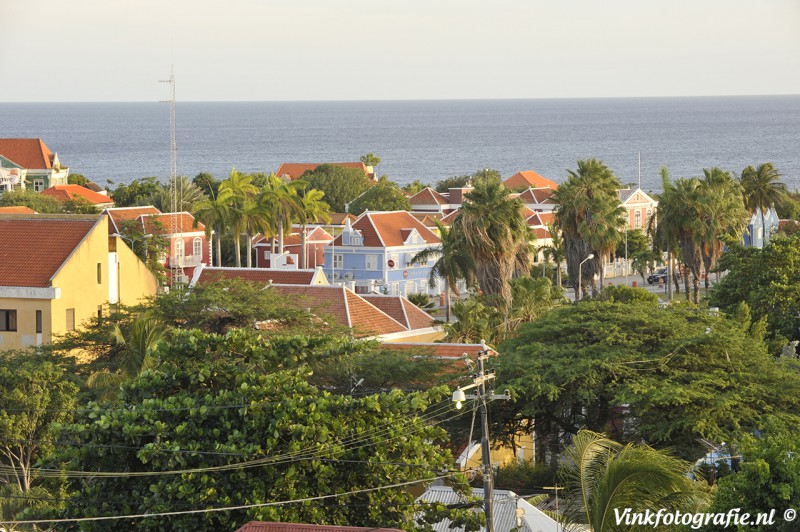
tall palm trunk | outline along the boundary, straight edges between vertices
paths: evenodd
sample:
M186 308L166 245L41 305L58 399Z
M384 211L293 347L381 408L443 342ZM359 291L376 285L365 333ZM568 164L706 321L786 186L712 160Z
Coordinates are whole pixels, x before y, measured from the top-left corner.
M234 239L236 251L236 267L241 269L241 235L238 230L234 230Z
M278 227L278 253L282 255L284 250L284 241L283 220L279 218Z
M668 297L668 301L671 301L673 296L672 281L673 283L673 263L671 253L671 251L668 247L667 253L668 275L667 279Z
M761 212L762 228L762 243L761 247L763 248L766 243L767 239L766 227L765 222L765 216L763 208L759 211Z
M221 238L221 227L218 225L217 230L216 238L217 244L216 248L217 260L217 267L222 267L222 261Z
M446 323L450 324L450 311L451 303L450 284L446 275L444 279L445 287L445 311Z
M251 229L249 224L246 231L246 244L247 242L246 249L247 253L246 264L248 269L252 267L252 238Z
M301 264L303 269L308 269L308 259L307 254L308 256L307 243L307 227L305 224L302 226L301 237L301 249L302 257Z

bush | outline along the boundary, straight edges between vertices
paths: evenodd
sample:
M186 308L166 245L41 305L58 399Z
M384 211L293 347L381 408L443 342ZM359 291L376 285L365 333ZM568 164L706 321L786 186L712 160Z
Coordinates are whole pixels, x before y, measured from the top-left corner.
M621 285L616 286L609 286L603 289L597 299L601 301L605 301L621 303L630 303L637 302L650 303L654 305L658 305L659 299L657 295L643 288L634 288Z

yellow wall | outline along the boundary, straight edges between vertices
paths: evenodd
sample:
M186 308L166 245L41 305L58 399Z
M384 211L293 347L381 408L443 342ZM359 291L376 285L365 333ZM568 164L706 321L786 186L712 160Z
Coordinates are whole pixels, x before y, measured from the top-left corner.
M492 446L490 450L490 460L493 465L503 466L513 462L521 457L527 462L533 462L534 458L533 437L529 434L519 433L515 438L515 443L519 454L515 454L511 446ZM466 463L466 469L480 469L483 456L479 445L476 450L469 458ZM480 434L478 433L475 439L479 442Z
M35 329L35 310L43 310L43 318L41 343L48 343L53 340L53 336L67 332L67 309L74 309L75 327L78 328L92 317L97 316L98 310L109 302L109 248L116 249L118 259L119 293L121 303L131 305L138 303L143 298L156 294L157 281L133 252L118 239L108 239L108 218L103 216L56 273L52 281L52 287L60 289L60 299L50 299L0 298L0 309L17 309L17 332L0 332L0 351L21 348L38 344ZM100 283L96 273L100 264Z

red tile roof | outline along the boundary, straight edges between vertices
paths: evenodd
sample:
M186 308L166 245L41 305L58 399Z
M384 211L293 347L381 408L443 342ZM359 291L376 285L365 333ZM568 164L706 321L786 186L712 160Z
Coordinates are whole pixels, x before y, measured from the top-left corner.
M142 215L149 214L161 214L161 211L153 206L136 206L132 207L107 208L102 212L110 217L109 231L113 234L119 232L119 226L124 222L135 219Z
M36 211L26 206L9 206L5 207L0 207L0 214L36 214Z
M346 287L334 286L317 286L285 285L273 284L273 288L288 296L300 307L308 307L324 316L334 319L339 325L352 328L356 336L375 336L407 331L407 329L394 319Z
M351 223L355 221L357 217L349 213L330 213L330 222L325 222L322 220L317 220L315 224L322 225L345 225L345 220L350 219Z
M280 177L286 177L291 180L295 180L299 178L307 171L313 171L319 166L323 164L329 164L336 166L359 169L363 171L365 175L369 175L367 168L362 162L337 162L335 163L282 163L276 172L276 175Z
M89 234L96 225L105 219L96 215L53 215L38 214L34 215L0 215L0 286L49 287L53 276L85 237Z
M37 170L52 169L54 155L40 138L29 139L18 139L0 139L0 154L23 168Z
M553 204L554 202L551 197L555 190L555 189L547 187L535 188L530 187L521 193L519 197L527 204Z
M406 229L416 229L427 244L440 244L440 238L432 231L407 211L393 211L391 212L365 212L352 224L353 228L360 231L363 237L363 245L367 247L387 247L402 246L408 236ZM334 245L339 246L343 244L341 235L336 238Z
M504 183L506 187L514 189L525 187L542 188L548 187L554 189L554 190L558 188L558 184L551 180L547 179L533 171L527 170L518 172L505 180Z
M72 200L79 198L85 200L94 205L114 205L113 199L105 195L93 191L79 185L71 184L67 185L56 185L41 192L41 194L52 197L61 202Z
M201 271L197 283L202 284L217 281L224 279L241 279L265 285L272 283L277 284L304 285L311 285L318 270L285 270L258 268L234 268L204 267Z
M370 528L347 526L336 526L305 524L289 523L264 522L251 521L234 532L403 532L402 530L393 528L384 528L368 527Z
M170 234L173 229L173 216L176 222L175 233L205 232L205 226L198 222L196 228L193 224L195 219L193 215L187 212L179 212L181 213L143 214L138 217L142 224L146 234Z
M442 205L450 203L449 199L444 197L443 195L430 187L426 187L409 199L411 205Z
M310 231L309 231L306 239L308 243L330 242L334 238L321 227L317 227ZM302 237L301 233L292 233L289 235L284 236L284 246L300 246L302 243ZM259 233L253 238L253 246L271 246L272 238L266 238L263 234Z
M434 318L409 301L406 297L398 296L381 295L373 294L368 294L361 297L387 314L397 321L409 330L413 330L427 328L433 326Z

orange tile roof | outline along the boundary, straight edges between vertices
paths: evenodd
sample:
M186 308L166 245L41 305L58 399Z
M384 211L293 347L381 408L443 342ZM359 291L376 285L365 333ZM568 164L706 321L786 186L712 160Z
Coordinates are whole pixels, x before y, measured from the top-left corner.
M353 222L358 218L350 213L330 213L330 222L325 222L321 220L317 220L316 223L319 225L345 225L345 220L350 219L351 222Z
M443 225L451 225L453 221L456 217L458 215L459 209L455 210L443 217L440 221Z
M142 224L146 234L168 234L172 231L173 213L164 213L160 214L143 214L138 217ZM176 217L177 226L174 231L178 233L205 232L205 226L199 222L195 228L193 224L195 219L193 215L187 212L179 212ZM162 227L157 227L158 223Z
M36 170L51 169L54 157L52 153L42 140L38 138L26 139L0 139L0 154L11 161L24 168Z
M136 206L132 207L107 208L102 212L110 217L109 231L113 234L119 232L119 225L126 221L133 220L142 215L149 214L161 214L161 211L153 206Z
M360 231L363 237L363 245L369 247L387 247L402 246L408 234L403 231L409 229L416 229L427 244L437 244L441 242L437 235L407 211L392 211L390 212L365 212L352 224L353 228ZM334 242L335 247L342 245L342 240L341 234Z
M441 205L450 203L448 198L446 198L440 193L430 187L426 187L409 199L411 205Z
M199 284L218 281L224 279L241 279L266 285L271 283L278 284L303 285L311 285L315 274L317 270L286 270L255 268L234 268L204 267L201 272L197 282Z
M78 245L103 218L96 215L53 215L38 214L34 215L0 215L0 286L49 287L53 276Z
M308 243L330 242L334 238L321 227L317 227L310 231L309 231L306 239ZM302 233L292 233L289 235L284 235L284 246L300 246L302 243ZM270 246L273 238L266 238L263 234L259 233L253 238L253 246Z
M427 328L433 326L434 318L412 303L406 297L373 294L361 295L366 301L380 309L409 330L413 330Z
M503 182L506 187L514 189L524 187L543 188L548 187L554 189L554 190L558 188L558 184L551 180L547 179L533 171L529 170L521 171L508 178Z
M383 528L369 527L369 528L349 526L337 526L306 524L251 521L234 532L403 532L402 530L394 528Z
M291 180L295 180L299 178L307 171L313 171L319 166L323 164L331 164L329 165L358 169L363 171L365 175L369 175L367 168L362 162L337 162L335 163L282 163L276 172L276 175L280 177L287 177Z
M26 206L9 206L5 207L0 207L0 214L36 214L36 211Z
M325 316L336 320L339 325L352 328L356 336L374 336L407 331L405 327L387 314L347 288L338 286L318 286L286 285L272 284L273 288L288 296L300 307L308 307Z
M521 193L519 197L527 204L553 204L554 202L551 197L555 190L548 187L534 188L530 187Z
M41 194L52 197L61 202L78 198L85 200L94 205L114 205L113 199L105 195L93 191L79 185L71 184L66 185L55 185L41 192Z

